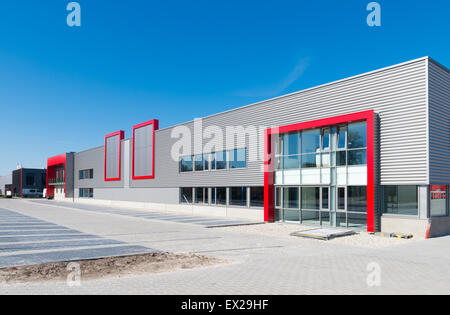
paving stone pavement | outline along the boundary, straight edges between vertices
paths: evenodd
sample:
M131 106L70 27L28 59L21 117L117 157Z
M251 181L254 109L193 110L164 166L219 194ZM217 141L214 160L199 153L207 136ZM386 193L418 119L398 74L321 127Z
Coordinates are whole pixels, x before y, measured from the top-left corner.
M32 202L47 205L57 205L63 207L68 207L82 210L126 216L136 217L146 219L168 221L183 223L198 224L207 227L214 227L234 225L254 223L256 222L245 220L239 220L227 218L210 217L186 214L166 213L154 211L136 210L127 209L125 210L118 208L85 204L64 202L59 201L39 200L35 200L30 201Z
M76 230L71 229L13 211L0 208L0 221L3 225L0 228L0 268L64 261L73 261L83 259L90 259L121 255L128 255L155 252L155 250L142 246L130 246L126 243L115 240L105 239L92 235L88 235ZM61 240L62 236L66 240Z
M9 285L0 285L0 294L198 294L202 295L215 294L444 294L450 293L450 250L450 237L414 242L383 248L373 249L314 240L248 234L220 229L206 229L201 226L127 216L114 216L107 214L76 209L61 208L29 203L18 200L0 200L0 208L15 209L13 211L75 230L134 245L140 245L171 252L194 252L227 259L232 263L206 268L151 275L86 281L82 281L80 287L69 287L64 283L32 283ZM380 286L368 286L367 278L372 279L373 270L367 268L374 264L380 268Z

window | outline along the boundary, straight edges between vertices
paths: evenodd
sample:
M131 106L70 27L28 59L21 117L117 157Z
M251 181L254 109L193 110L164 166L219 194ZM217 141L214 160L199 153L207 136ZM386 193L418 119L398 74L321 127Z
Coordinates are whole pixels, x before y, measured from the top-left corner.
M347 159L346 161L347 155L347 151L337 151L336 154L336 165L339 166L346 166L347 164Z
M345 192L345 187L338 187L337 190L337 197L338 205L337 210L345 211L346 209Z
M247 204L247 200L246 187L231 187L230 190L230 205L237 206L246 206Z
M432 217L441 216L446 216L447 214L446 204L447 194L446 186L444 185L431 185L430 188L430 213Z
M211 188L211 198L210 203L211 205L215 205L216 203L216 188Z
M348 165L363 165L367 164L367 158L366 160L367 154L367 150L365 149L361 150L349 150L348 153Z
M276 187L275 190L275 206L276 208L280 208L281 206L281 187Z
M34 186L35 184L35 178L33 174L27 174L26 177L26 185L29 186Z
M297 133L292 133L290 134L286 134L282 135L282 154L285 155L294 155L299 154L299 134Z
M203 154L204 168L205 172L206 171L210 170L210 164L211 154Z
M322 131L322 150L329 150L330 148L330 129L328 128L324 128Z
M301 167L304 168L313 168L320 167L320 154L306 154L302 155L302 162Z
M264 187L251 187L250 190L250 206L253 207L263 207L264 205Z
M320 191L319 187L302 187L302 209L315 210L319 210L320 204Z
M285 156L281 157L281 167L284 169L297 169L299 168L300 160L300 156L295 155L293 156Z
M367 212L367 187L365 186L348 186L347 189L347 211L354 212Z
M193 199L192 198L193 189L191 188L186 188L182 187L184 188L180 188L180 203L184 203L191 204Z
M241 168L245 168L246 166L246 150L245 148L243 149L235 149L230 151L230 156L229 167L230 169Z
M216 152L216 158L215 156L216 164L216 169L218 170L222 169L226 169L227 168L227 164L226 151L222 151L220 152Z
M195 161L194 163L195 167L195 171L202 171L204 170L204 166L203 155L201 154L195 156Z
M301 141L302 153L314 153L319 151L320 149L320 135L321 133L319 129L314 129L316 130L311 130L305 131L301 133Z
M79 191L79 197L82 198L93 198L93 188L80 188Z
M292 209L298 209L299 207L299 188L297 187L284 187L283 190L283 208Z
M359 122L357 123L353 123L348 125L348 149L359 148L365 148L367 145L367 139L366 132L367 128L366 126L366 122Z
M195 188L195 203L198 204L204 204L205 202L205 195L207 201L207 188Z
M186 157L182 157L180 161L180 172L189 172L193 171L193 157L191 156L184 156Z
M216 201L217 205L227 205L227 189L224 187L217 187L216 190Z
M417 186L384 186L384 198L383 213L389 214L408 215L418 215L418 195Z
M338 129L338 135L337 148L340 149L345 149L346 147L346 141L347 127L345 126L340 126Z
M92 179L93 177L94 170L92 169L88 169L84 170L80 170L79 173L79 178L80 180L87 179Z
M216 154L217 153L213 152L210 154L211 164L210 162L211 168L211 170L215 170L216 168Z

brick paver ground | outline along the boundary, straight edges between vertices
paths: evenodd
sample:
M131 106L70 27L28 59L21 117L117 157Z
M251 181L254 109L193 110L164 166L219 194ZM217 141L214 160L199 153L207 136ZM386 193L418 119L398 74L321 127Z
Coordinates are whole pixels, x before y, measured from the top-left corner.
M180 252L193 252L230 259L233 263L207 268L144 276L86 281L82 281L81 287L69 287L64 283L33 283L10 285L0 285L0 294L166 294L402 294L450 294L449 237L424 241L406 242L390 247L374 249L320 241L249 234L221 229L211 229L184 223L154 221L145 219L35 204L18 200L0 200L0 208L8 208L23 214L80 231L127 243L131 245L140 245L165 251ZM367 280L371 272L366 269L374 264L380 267L380 286L369 286Z

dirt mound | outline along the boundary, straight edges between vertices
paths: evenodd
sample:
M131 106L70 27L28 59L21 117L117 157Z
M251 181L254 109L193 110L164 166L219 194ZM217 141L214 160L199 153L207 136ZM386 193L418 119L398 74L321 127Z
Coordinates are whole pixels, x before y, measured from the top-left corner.
M222 260L206 256L191 254L155 253L119 257L113 257L91 260L87 260L72 262L62 262L28 266L15 267L11 267L0 269L0 283L16 283L50 281L65 281L78 270L82 280L87 280L148 274L167 272L211 266L226 263ZM67 268L76 266L78 263L79 269Z

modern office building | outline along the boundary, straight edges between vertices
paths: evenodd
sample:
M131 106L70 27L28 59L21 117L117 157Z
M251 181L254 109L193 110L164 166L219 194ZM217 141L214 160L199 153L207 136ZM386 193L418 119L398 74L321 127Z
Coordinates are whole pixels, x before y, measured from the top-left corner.
M43 197L43 190L46 186L46 169L32 169L22 168L12 171L12 195L15 197Z
M323 226L346 227L376 231L437 235L450 233L449 201L448 194L450 182L450 131L449 70L427 56L400 64L246 106L168 128L159 129L159 121L153 120L134 126L131 137L126 139L122 130L106 135L102 146L49 159L48 190L55 184L59 198L77 202L97 203L233 217L273 222L282 221Z

